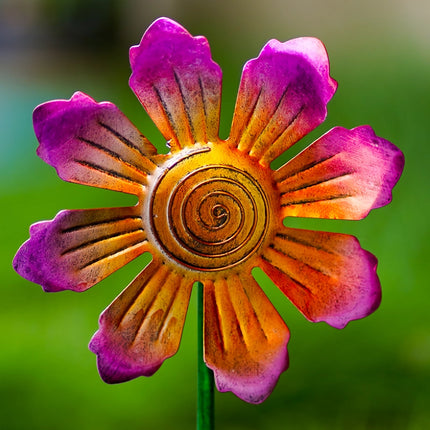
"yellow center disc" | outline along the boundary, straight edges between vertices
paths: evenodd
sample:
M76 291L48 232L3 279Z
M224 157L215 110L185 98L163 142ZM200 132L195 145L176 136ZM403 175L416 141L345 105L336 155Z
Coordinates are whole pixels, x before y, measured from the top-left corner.
M239 168L233 159L231 164L219 163L219 154L210 147L202 147L176 159L172 157L154 183L149 201L150 225L151 233L163 252L179 264L198 271L217 271L227 269L240 263L249 257L260 245L265 237L269 222L268 198L262 187L252 174L252 169Z

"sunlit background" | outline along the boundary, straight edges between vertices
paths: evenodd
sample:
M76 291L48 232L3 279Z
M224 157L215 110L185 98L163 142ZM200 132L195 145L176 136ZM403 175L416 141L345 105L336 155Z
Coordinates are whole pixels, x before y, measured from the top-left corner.
M38 430L193 429L195 421L196 373L196 296L192 296L180 351L153 376L114 386L103 384L98 375L94 356L86 347L97 326L98 315L144 266L144 258L139 258L82 295L69 292L49 294L14 273L10 263L19 245L28 238L28 226L35 221L52 218L60 209L128 205L133 199L115 193L62 182L35 154L37 143L32 130L32 109L38 104L54 98L69 98L76 89L88 93L98 101L111 100L161 149L166 145L129 88L128 47L139 42L143 32L156 17L167 16L177 20L193 34L205 34L211 45L213 57L224 71L221 135L227 137L242 66L246 60L256 56L268 38L284 40L300 36L315 36L323 40L329 52L333 77L340 83L337 93L328 106L328 120L297 146L299 150L336 124L349 128L370 123L378 134L398 145L406 155L406 169L389 206L372 212L365 220L358 222L303 220L289 225L349 233L358 236L362 246L378 256L383 299L380 309L371 317L350 323L342 332L323 323L313 324L307 321L268 280L261 279L265 290L291 329L290 369L282 375L272 395L260 406L248 405L231 394L215 394L216 429L228 430L255 429L400 429L420 430L430 428L430 327L429 243L430 51L429 0L285 0L226 0L209 2L192 0L0 0L0 198L1 204L0 429L34 429Z

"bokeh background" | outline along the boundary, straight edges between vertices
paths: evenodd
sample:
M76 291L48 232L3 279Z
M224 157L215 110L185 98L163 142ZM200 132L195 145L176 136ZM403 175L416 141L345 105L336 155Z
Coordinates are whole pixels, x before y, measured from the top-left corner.
M131 203L130 199L120 194L62 182L35 154L37 143L32 130L31 112L37 104L55 98L68 98L79 89L99 100L111 100L161 149L165 143L128 87L128 47L138 43L143 32L156 17L168 16L177 20L193 34L205 34L211 43L213 57L224 70L221 136L227 137L243 62L257 55L268 38L285 40L302 35L322 38L329 52L333 77L340 83L337 93L328 106L328 120L296 147L296 152L336 124L349 128L370 123L377 133L403 149L407 164L391 205L374 211L361 222L302 220L290 224L300 227L344 232L358 236L363 247L377 255L384 297L380 309L368 318L350 323L342 332L323 323L313 324L305 320L271 283L260 277L265 290L288 324L292 334L289 348L291 364L266 402L258 406L248 405L230 394L216 393L216 428L233 430L247 429L430 429L430 289L428 272L429 248L430 25L430 3L426 0L263 0L227 0L206 2L194 0L0 0L0 200L1 204L0 277L1 281L0 332L0 427L5 430L32 429L36 430L193 429L195 421L196 373L196 298L193 294L180 351L153 376L114 386L105 385L97 375L95 357L86 347L97 326L98 315L144 266L145 257L139 258L84 294L71 293L47 294L12 271L11 261L19 245L28 238L28 226L35 221L52 218L60 209L111 206Z

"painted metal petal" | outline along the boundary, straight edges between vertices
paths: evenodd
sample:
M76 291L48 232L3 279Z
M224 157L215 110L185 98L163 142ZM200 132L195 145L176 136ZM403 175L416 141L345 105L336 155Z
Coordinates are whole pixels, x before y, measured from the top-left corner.
M373 255L361 248L357 239L351 235L286 228L276 234L274 241L264 252L259 265L270 278L304 315L308 319L313 322L324 321L336 328L343 328L349 321L365 317L375 311L379 305L381 297L380 283L376 273L377 260Z
M62 211L51 221L45 221L32 225L30 229L31 238L23 244L15 256L13 264L16 271L25 278L42 286L45 291L52 292L64 290L71 290L80 292L86 290L147 250L146 234L143 229L140 206L131 207L100 209Z
M326 117L326 106L336 90L337 84L329 75L329 64L325 47L318 39L305 37L291 40L284 43L274 40L269 41L262 50L258 58L248 61L243 70L229 141L243 151L260 160L261 164L268 165L274 159L321 123Z
M170 145L173 151L198 142L218 141L219 118L222 74L218 65L212 60L207 40L203 36L193 37L179 24L167 18L160 18L153 23L145 33L139 45L130 48L130 60L132 71L130 86L137 96L148 113Z
M227 279L220 279L214 282L206 281L204 285L204 337L204 354L207 365L213 370L217 387L220 392L230 391L243 400L252 403L260 403L266 399L273 389L281 373L287 369L288 365L287 345L289 338L289 330L273 306L253 278L249 275L240 274Z
M149 142L113 104L108 102L97 103L92 98L80 92L76 92L70 100L58 100L45 103L37 107L34 112L33 119L35 132L40 144L37 151L38 155L46 162L56 168L59 177L67 181L139 195L146 183L146 176L157 167L149 158L156 154L156 150Z
M392 197L391 192L401 175L404 164L404 157L401 151L388 141L375 135L371 127L363 126L350 130L338 126L327 133L274 173L281 196L282 216L313 217L357 220L364 218L370 210L388 204Z
M113 302L102 314L99 321L99 329L90 342L90 350L96 354L99 372L104 381L110 383L123 382L141 376L150 376L159 368L165 359L175 354L179 346L180 341L192 286L192 282L182 276L170 271L169 268L154 259L129 286Z

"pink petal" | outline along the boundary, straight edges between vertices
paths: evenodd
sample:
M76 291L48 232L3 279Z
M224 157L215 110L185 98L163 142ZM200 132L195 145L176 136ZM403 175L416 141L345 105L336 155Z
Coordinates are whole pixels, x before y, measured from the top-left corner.
M188 281L180 275L173 273L165 266L153 260L131 284L113 302L102 314L99 321L99 329L90 342L90 350L97 354L97 360L99 372L104 381L110 383L123 382L141 376L150 376L159 368L165 359L175 354L179 346L184 322L192 286L192 282Z
M336 90L337 84L329 75L329 66L327 54L323 45L317 38L299 38L283 43L276 40L269 41L262 50L258 58L248 61L244 67L229 140L231 144L259 159L262 164L267 165L274 159L321 123L326 118L326 106Z
M20 248L14 259L14 268L23 277L42 286L45 291L52 292L64 290L84 291L141 254L147 250L147 243L141 217L141 207L61 211L52 221L41 222L31 226L30 231L31 237Z
M130 64L133 72L130 79L130 86L137 96L148 113L170 145L173 151L196 142L218 141L219 116L221 93L221 69L212 60L207 40L203 36L193 37L177 23L167 18L160 18L153 23L145 33L139 45L130 48Z
M357 239L351 235L286 228L277 233L273 242L264 252L259 265L272 280L303 314L308 319L313 322L324 321L337 328L343 328L349 321L365 317L375 311L379 305L381 297L380 283L376 273L377 260L373 255L361 248Z
M289 330L273 306L258 285L250 275L236 275L231 278L218 280L214 282L208 281L204 282L204 301L205 323L204 327L205 343L204 351L206 364L213 370L217 387L220 392L231 391L242 400L252 403L260 403L265 400L272 391L281 373L287 369L288 365L287 345L289 338Z
M404 156L398 148L389 142L377 136L369 126L362 126L351 130L335 127L274 173L274 177L278 184L278 188L281 193L282 216L352 219L363 219L371 210L388 204L392 197L391 192L401 175L404 164Z
M148 141L113 104L106 102L98 103L84 93L76 92L70 100L58 100L45 103L37 107L34 112L33 119L35 132L40 144L37 153L46 162L56 168L59 176L64 180L139 195L146 183L146 175L155 169L155 165L149 158L156 154L156 150Z

